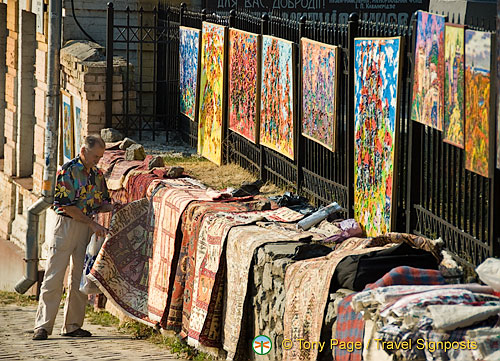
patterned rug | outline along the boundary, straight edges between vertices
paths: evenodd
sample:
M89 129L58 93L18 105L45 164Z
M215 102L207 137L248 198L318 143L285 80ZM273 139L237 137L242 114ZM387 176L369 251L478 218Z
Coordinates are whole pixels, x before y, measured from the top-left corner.
M181 218L182 242L179 254L179 259L172 288L171 300L160 324L163 328L180 332L182 327L183 311L183 305L188 303L191 297L184 297L186 288L189 288L186 294L192 294L192 287L194 276L194 258L198 237L204 215L220 212L242 212L260 210L264 203L258 199L254 200L250 197L248 198L241 198L236 201L216 201L212 202L198 201L194 201L189 204L183 213ZM185 317L189 320L189 315L186 313ZM190 280L186 286L186 278Z
M244 303L246 298L249 275L253 255L257 248L267 243L285 241L298 240L311 237L310 233L302 232L296 229L284 229L274 222L264 228L264 227L253 225L232 228L227 237L227 248L226 253L227 271L227 283L224 292L224 302L225 306L222 323L223 327L222 340L224 350L228 352L227 360L233 360L237 351L238 342L240 337L242 321L244 310Z
M118 190L123 188L125 178L128 172L134 169L143 165L143 161L136 161L118 160L113 167L109 176L106 180L107 185L109 190Z
M202 187L195 182L188 178L178 178L180 179L162 180L161 183L164 187L158 190L154 195L152 199L154 216L153 255L150 261L148 313L149 317L155 321L160 322L166 307L170 288L170 282L172 263L174 256L176 245L176 236L178 228L178 224L182 213L189 203L196 200L202 200L209 201L222 197L222 193Z
M112 169L116 162L120 160L124 160L125 156L125 151L121 150L106 150L97 165L98 168L101 169L105 177L108 177L111 172Z
M138 321L151 325L156 324L148 316L148 272L150 252L149 236L147 230L147 219L149 204L147 198L128 204L113 216L107 237L90 272L89 278L93 281L112 303L130 317Z
M200 344L210 347L217 347L220 343L220 337L219 332L221 328L220 317L213 319L214 314L209 312L209 306L215 307L217 296L221 297L220 283L222 279L219 267L224 246L227 235L231 228L235 226L253 223L264 219L281 222L292 222L302 219L303 215L284 207L275 210L256 212L234 213L221 213L211 214L204 217L199 236L195 264L195 274L193 288L192 310L190 316L188 334L188 344L196 347ZM204 329L213 331L204 333L204 338L200 337Z
M371 247L369 240L352 237L343 242L341 251L337 250L325 256L296 262L286 269L285 281L286 303L284 321L284 338L292 340L303 339L310 342L319 342L323 323L325 308L330 290L331 279L338 263L346 256L366 253L386 248L389 246ZM283 361L294 360L305 360L316 361L318 357L318 347L312 347L308 349L302 348L295 342L290 350L283 350Z

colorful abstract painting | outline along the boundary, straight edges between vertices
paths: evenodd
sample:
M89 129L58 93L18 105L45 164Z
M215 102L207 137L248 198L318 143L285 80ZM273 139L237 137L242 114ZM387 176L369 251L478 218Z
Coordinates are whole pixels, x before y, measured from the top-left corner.
M63 160L63 164L74 158L74 147L73 134L74 130L73 123L71 101L71 95L61 90L61 102L62 130L62 140Z
M222 147L224 106L223 97L224 87L225 35L226 27L206 22L204 22L202 29L202 46L201 51L200 74L199 114L198 125L198 153L210 160L218 165L222 164Z
M460 25L446 24L445 29L445 78L444 89L445 93L444 112L444 122L443 141L462 148L464 147L464 118L465 120L464 89L464 51L465 47L464 42L464 27Z
M483 32L471 30L465 30L465 80L466 84L465 105L466 128L465 133L465 165L467 169L485 177L489 177L489 128L490 104L491 42L491 34L488 32Z
M77 96L73 96L73 108L74 130L74 138L75 152L75 156L79 153L82 143L82 138L81 129L82 131L81 110L82 106L81 105L81 98Z
M294 158L294 91L293 71L294 65L294 52L293 43L285 40L269 36L263 36L262 41L262 65L261 98L260 143L292 159Z
M260 36L256 34L246 32L234 29L230 29L229 34L229 128L235 132L255 143L258 141L259 109L260 108L259 99L260 91L259 86L260 74L259 70L260 52Z
M399 98L401 37L393 38L373 38L367 39L361 38L355 39L355 163L354 210L355 218L361 225L369 237L385 233L391 231L392 223L392 208L395 185L395 162L398 131L398 106Z
M415 55L415 70L413 84L413 93L411 119L439 130L443 130L444 98L444 46L445 18L440 16L421 11L419 11L417 21L417 29Z
M336 46L329 45L302 38L301 42L302 60L302 103L303 109L302 132L304 136L321 144L332 151L335 150L335 134L337 113L338 95L338 74L339 48Z
M195 120L196 106L197 74L198 75L199 46L200 34L200 30L181 26L179 29L179 46L180 76L179 80L180 88L180 112L192 120Z

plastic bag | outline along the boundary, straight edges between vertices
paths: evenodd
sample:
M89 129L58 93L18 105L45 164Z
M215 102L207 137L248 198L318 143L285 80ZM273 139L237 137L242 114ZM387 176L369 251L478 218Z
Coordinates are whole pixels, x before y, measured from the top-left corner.
M476 268L476 272L479 276L480 280L492 288L497 292L500 292L500 259L488 258L481 264Z
M87 277L96 259L105 238L97 237L94 232L87 247L85 258L83 273L80 284L80 291L85 294L98 294L102 293L96 285Z

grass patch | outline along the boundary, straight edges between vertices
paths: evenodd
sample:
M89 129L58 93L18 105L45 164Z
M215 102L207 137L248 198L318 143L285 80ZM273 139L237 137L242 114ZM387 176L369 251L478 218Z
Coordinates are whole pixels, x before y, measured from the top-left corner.
M20 306L37 305L38 303L35 296L32 296L22 295L15 292L0 291L0 305L16 304Z
M95 312L92 306L87 306L86 313L86 320L93 324L112 327L116 327L121 332L129 335L135 339L145 340L161 347L165 348L181 357L196 361L209 361L214 360L210 355L200 352L174 337L168 337L163 335L158 331L153 328L138 322L132 320L126 321L120 324L120 320L106 311Z
M163 157L167 166L179 166L183 167L186 174L200 181L209 187L219 190L231 187L236 189L240 187L244 181L253 182L257 180L256 176L247 170L235 164L227 164L219 166L202 157L195 156L189 157L173 157L167 155ZM268 182L261 189L261 194L267 196L282 194L287 190Z

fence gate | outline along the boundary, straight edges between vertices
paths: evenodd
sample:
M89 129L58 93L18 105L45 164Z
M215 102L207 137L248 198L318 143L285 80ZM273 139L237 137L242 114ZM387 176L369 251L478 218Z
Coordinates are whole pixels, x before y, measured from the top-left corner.
M178 45L179 41L178 32L179 24L171 20L180 18L172 9L161 5L150 10L139 9L133 11L128 7L124 10L114 9L113 3L109 3L107 13L107 36L106 53L107 61L106 102L106 126L118 129L126 135L135 134L141 139L144 132L152 133L153 141L159 131L165 131L168 138L168 131L176 128L178 112ZM118 74L113 68L113 56L121 56L126 62L125 69L122 74ZM123 76L124 89L113 89L113 75ZM114 110L112 100L121 106ZM124 103L117 103L119 99Z

